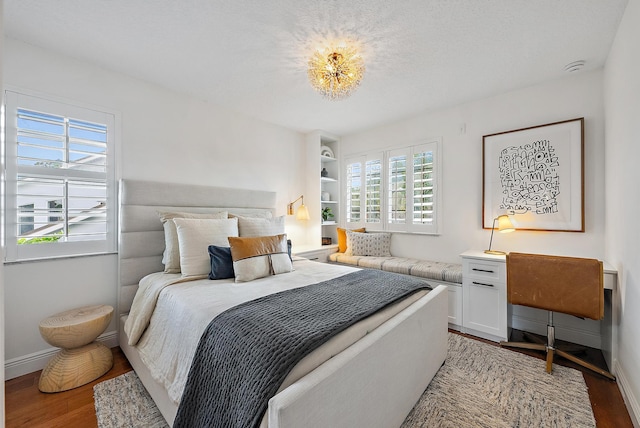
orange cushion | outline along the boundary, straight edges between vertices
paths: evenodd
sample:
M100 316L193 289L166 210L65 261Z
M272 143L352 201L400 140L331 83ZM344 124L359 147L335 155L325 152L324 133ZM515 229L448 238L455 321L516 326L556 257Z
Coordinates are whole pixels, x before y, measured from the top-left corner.
M338 247L338 252L343 254L346 250L347 246L346 229L337 227ZM365 228L361 228L357 229L351 229L351 231L355 232L359 232L363 233L366 232Z

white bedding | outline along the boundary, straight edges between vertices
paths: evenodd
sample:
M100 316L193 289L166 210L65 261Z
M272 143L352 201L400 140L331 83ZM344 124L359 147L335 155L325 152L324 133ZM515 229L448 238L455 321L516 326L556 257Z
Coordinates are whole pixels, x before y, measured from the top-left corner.
M217 280L199 279L186 282L179 274L156 273L143 278L125 327L130 342L135 343L135 334L142 333L136 346L141 359L149 369L154 379L164 385L172 401L177 404L180 399L200 336L211 320L218 314L233 306L262 296L327 280L358 270L356 268L312 262L305 259L294 258L294 272L264 278L245 283L236 283L231 280ZM362 322L355 325L336 336L301 361L287 377L280 390L294 382L314 369L322 363L343 350L424 295L423 291L391 306Z

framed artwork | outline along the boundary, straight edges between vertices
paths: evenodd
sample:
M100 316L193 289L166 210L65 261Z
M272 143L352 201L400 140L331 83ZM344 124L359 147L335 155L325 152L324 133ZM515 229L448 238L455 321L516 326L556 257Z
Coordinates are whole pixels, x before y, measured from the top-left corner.
M509 215L516 229L532 230L584 232L584 118L580 118L483 136L483 209L482 216L483 228L492 229L494 217L504 214Z

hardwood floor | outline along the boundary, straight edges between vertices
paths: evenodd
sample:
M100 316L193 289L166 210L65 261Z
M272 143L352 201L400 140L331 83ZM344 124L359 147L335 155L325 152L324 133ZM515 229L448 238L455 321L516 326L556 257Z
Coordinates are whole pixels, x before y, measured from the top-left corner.
M37 386L40 372L36 372L6 381L5 385L6 427L53 428L61 427L70 428L86 428L97 427L93 397L93 386L97 383L118 376L132 369L120 348L113 348L114 358L114 366L108 373L91 383L69 391L51 394L40 393ZM558 363L575 368L582 371L588 388L592 406L598 428L634 428L616 383L580 367L564 359L558 359ZM601 351L587 347L585 355L578 356L598 366L606 368ZM513 331L511 340L521 341L521 332ZM518 350L520 352L543 358L541 354L534 351ZM493 342L481 340L495 346L500 346ZM472 336L464 335L476 339Z
M43 393L38 390L38 382L40 375L40 371L9 380L5 382L5 428L18 427L41 428L84 428L97 427L93 395L93 386L100 382L120 375L132 369L129 363L119 347L112 348L114 357L114 365L107 373L95 381L77 388L67 391L53 394Z

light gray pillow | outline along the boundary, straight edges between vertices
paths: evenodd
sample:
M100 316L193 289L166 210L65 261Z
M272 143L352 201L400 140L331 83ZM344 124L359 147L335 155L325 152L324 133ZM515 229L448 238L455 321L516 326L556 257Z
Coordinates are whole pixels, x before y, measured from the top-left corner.
M391 238L391 233L387 232L379 232L367 233L355 232L347 230L346 232L347 238L347 249L344 255L363 256L388 257L391 256L390 250Z
M183 277L192 276L208 275L211 270L210 257L208 251L209 244L221 247L229 247L228 237L238 237L237 218L225 219L196 219L176 218L170 221L175 223L178 236L181 272Z
M238 216L238 221L239 237L246 237L272 236L286 233L285 232L285 217L281 216L273 218L259 218Z
M165 267L164 270L165 273L181 273L180 262L180 258L178 241L178 237L175 224L171 220L175 218L210 219L227 219L228 215L227 211L223 211L212 213L168 212L170 211L157 211L163 225L165 237L165 248L162 261Z

